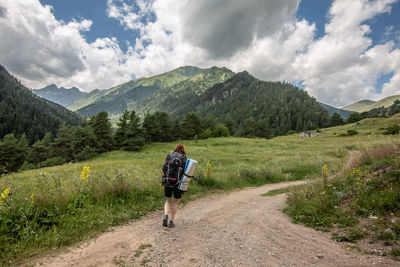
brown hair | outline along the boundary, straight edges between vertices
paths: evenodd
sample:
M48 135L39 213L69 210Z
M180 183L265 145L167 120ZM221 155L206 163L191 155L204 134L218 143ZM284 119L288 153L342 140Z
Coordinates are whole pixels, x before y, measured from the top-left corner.
M174 152L178 152L186 155L186 153L183 145L181 144L177 144L174 150Z

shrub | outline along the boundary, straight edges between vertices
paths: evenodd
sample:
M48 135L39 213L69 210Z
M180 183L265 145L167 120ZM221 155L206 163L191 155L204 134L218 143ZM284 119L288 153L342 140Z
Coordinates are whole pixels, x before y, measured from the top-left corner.
M212 132L213 137L226 137L230 136L230 133L228 127L227 128L224 124L218 123Z
M54 157L52 158L51 158L39 163L38 166L38 168L50 167L53 166L65 164L67 162L64 158L58 157Z
M399 134L400 129L400 125L399 124L395 124L390 126L389 126L384 133L386 135L390 135Z
M350 136L358 134L357 130L352 129L348 129L350 130L347 130L347 135Z
M211 137L212 135L212 131L209 129L207 129L202 132L201 133L199 136L200 139L207 139Z
M20 166L19 171L30 170L35 169L38 167L35 164L27 162L26 160L21 167Z
M290 130L285 134L288 135L296 134L298 132L295 130Z

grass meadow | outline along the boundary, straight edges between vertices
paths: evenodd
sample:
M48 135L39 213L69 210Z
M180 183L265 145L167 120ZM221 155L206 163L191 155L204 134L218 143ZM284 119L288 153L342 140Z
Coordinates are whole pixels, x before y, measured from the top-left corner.
M130 152L116 151L100 155L88 161L15 173L0 177L0 192L4 198L0 202L0 263L6 265L25 261L29 258L93 237L106 230L111 226L121 224L140 217L146 213L163 207L163 188L161 184L161 168L166 155L172 151L176 143L155 143L145 146L140 152ZM387 119L368 119L355 124L323 129L325 135L312 138L299 138L298 134L267 139L226 137L195 141L191 140L179 141L184 144L189 157L200 162L194 175L199 179L190 184L188 192L183 196L183 203L205 195L238 188L261 185L267 183L304 179L312 179L319 176L323 165L327 164L329 173L336 173L344 168L350 150L358 150L399 143L399 136L383 135L384 129L400 121L400 115ZM359 134L351 136L341 136L349 129L355 129Z

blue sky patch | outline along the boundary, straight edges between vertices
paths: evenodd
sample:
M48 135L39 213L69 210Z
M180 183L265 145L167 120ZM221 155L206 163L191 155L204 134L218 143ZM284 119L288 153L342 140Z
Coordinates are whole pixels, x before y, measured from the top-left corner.
M81 21L83 19L91 20L93 23L89 32L82 32L83 35L89 43L94 42L97 38L116 37L118 40L119 45L122 51L126 52L128 47L126 40L132 45L134 45L137 37L139 37L139 31L127 31L116 19L107 17L107 6L105 0L70 0L66 1L46 0L40 0L41 4L54 6L52 11L57 20L62 20L67 23L73 20Z
M376 82L376 92L378 93L382 93L382 88L385 83L388 83L393 76L394 74L393 70L392 72L388 73L380 73Z

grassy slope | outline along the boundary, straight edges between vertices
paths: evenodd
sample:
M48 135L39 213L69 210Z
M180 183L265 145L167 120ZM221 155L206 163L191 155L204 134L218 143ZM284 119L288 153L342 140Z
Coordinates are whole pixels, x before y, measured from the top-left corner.
M356 102L347 106L343 108L344 110L353 111L361 112L367 110L369 106L375 103L375 101L369 100L363 100Z
M160 181L160 170L166 154L172 150L174 144L155 143L136 153L117 151L101 155L89 161L11 174L0 178L0 190L11 188L12 196L9 200L31 209L30 195L35 192L35 205L42 206L41 212L54 211L54 207L60 206L62 212L57 208L54 216L52 232L40 227L33 236L29 231L18 238L12 238L7 235L0 236L0 242L7 245L2 247L1 256L2 261L42 253L50 248L64 246L91 237L113 225L122 223L141 216L149 211L161 208L163 199ZM211 162L211 180L203 179L203 186L192 183L184 198L186 201L209 193L216 192L214 188L225 189L260 184L274 181L299 179L320 172L322 164L327 164L332 172L343 168L348 149L360 149L376 145L397 142L398 137L378 135L367 135L368 132L379 132L381 128L399 121L400 116L388 119L370 119L353 125L327 129L327 135L314 138L299 139L298 134L271 139L219 138L200 140L197 144L193 141L184 141L189 157L200 162L195 176L201 176L207 173L206 162ZM105 174L113 179L120 177L129 186L129 194L119 196L106 180ZM93 181L94 185L109 185L98 187L92 196L79 177L84 165L90 166L91 172L88 185ZM342 137L332 134L345 131L347 126L360 131L358 136ZM56 193L40 200L39 191L48 187ZM52 202L47 202L51 196L56 199ZM253 180L257 176L262 180ZM258 170L253 172L247 170Z
M362 152L359 165L333 179L326 182L322 179L317 179L312 183L294 190L289 194L287 212L295 222L302 222L308 226L332 232L332 238L339 242L349 242L357 244L351 246L368 253L400 257L400 193L399 174L400 146L389 144L383 147L373 148Z
M364 101L357 102L346 107L343 109L348 110L355 111L360 113L366 111L368 111L372 109L382 107L382 106L387 107L392 106L395 100L400 100L400 95L396 95L394 96L387 97L376 102L362 102Z

